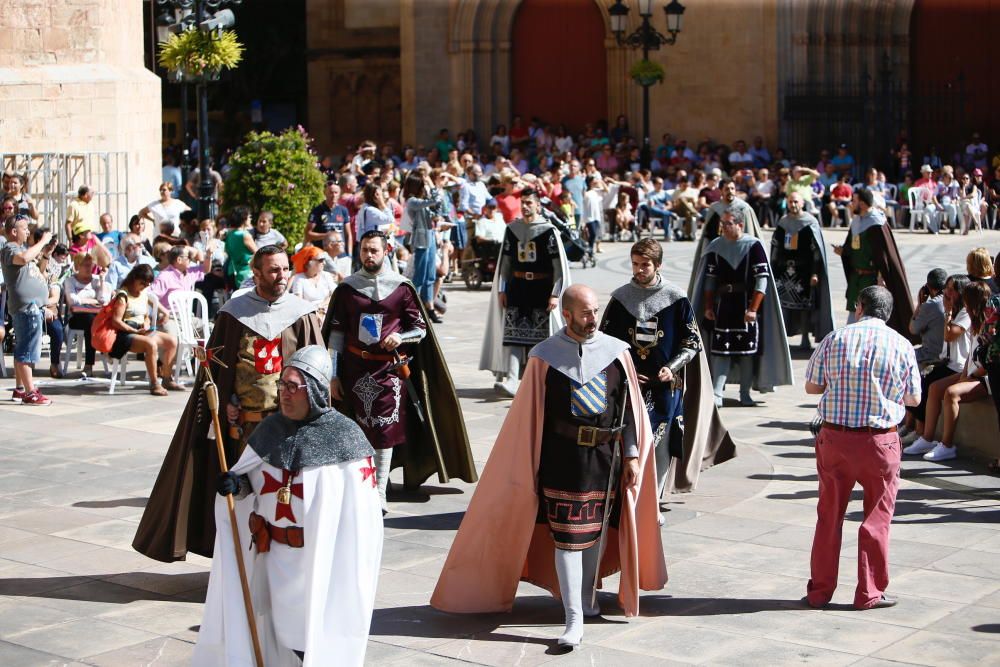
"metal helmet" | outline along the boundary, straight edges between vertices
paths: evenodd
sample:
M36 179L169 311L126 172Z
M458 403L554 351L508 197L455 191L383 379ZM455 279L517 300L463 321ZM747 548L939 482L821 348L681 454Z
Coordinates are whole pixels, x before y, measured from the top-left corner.
M328 352L322 345L308 345L295 352L285 366L295 368L315 379L322 384L329 385L333 374L332 362Z

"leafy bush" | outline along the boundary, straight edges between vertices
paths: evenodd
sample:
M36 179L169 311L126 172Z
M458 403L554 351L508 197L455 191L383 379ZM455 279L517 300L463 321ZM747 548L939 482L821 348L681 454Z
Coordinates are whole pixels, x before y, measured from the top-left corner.
M160 44L159 63L177 77L186 80L212 79L217 78L222 69L230 69L236 67L242 59L243 47L233 31L227 30L218 35L197 29L191 29L177 34L173 34Z
M256 214L263 210L273 211L275 227L288 239L290 248L302 240L309 213L314 206L323 200L325 177L318 167L315 153L309 148L312 141L302 127L288 129L278 136L269 132L250 132L244 142L233 154L230 161L230 171L225 183L224 197L227 210L239 205L248 207Z

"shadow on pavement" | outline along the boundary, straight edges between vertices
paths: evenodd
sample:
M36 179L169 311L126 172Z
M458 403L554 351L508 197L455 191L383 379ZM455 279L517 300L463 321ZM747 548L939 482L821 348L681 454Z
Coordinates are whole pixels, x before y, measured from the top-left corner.
M487 387L467 388L456 388L456 394L459 399L475 400L481 403L493 403L510 402L512 399L498 396L492 385Z
M1000 633L1000 624L982 624L980 625L972 626L972 630L976 632L991 633Z
M520 605L516 603L511 613L451 614L436 610L428 605L374 609L370 633L370 637L390 636L453 639L474 638L481 641L536 644L555 648L555 639L508 634L498 630L504 625L519 626L537 615L536 605ZM548 598L548 606L555 612L557 604ZM561 619L562 610L560 605L557 612Z
M75 503L71 506L81 508L100 508L123 507L135 507L142 508L146 506L149 498L141 497L114 499L96 501L83 501Z
M709 616L745 614L778 610L800 609L805 608L801 600L765 599L692 598L654 595L644 595L641 599L641 616Z
M0 595L97 602L115 604L127 604L138 601L177 601L173 594L161 593L151 589L169 590L178 594L207 587L209 572L167 574L141 571L80 576L70 575L60 577L34 578L0 578ZM140 588L131 586L132 581L144 587ZM115 583L106 580L115 577Z
M808 431L810 427L809 422L793 421L782 421L772 420L757 424L757 427L781 429L782 430L789 430Z
M387 516L383 522L386 527L401 529L436 530L457 530L464 516L465 512L452 512L438 514L406 516Z

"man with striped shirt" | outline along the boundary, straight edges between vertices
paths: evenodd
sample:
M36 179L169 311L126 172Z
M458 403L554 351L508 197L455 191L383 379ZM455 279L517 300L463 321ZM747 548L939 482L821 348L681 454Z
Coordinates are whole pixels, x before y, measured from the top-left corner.
M805 600L810 607L820 608L830 602L837 584L843 520L855 482L861 484L864 496L864 519L859 530L858 550L859 570L853 606L858 610L894 606L897 601L883 594L888 585L888 553L889 531L896 498L901 451L896 426L904 417L904 406L918 405L921 392L920 375L912 344L885 324L893 308L893 297L887 289L877 285L864 288L858 296L855 314L857 321L826 336L809 361L806 372L806 393L821 394L818 410L823 423L816 440L816 460L819 482L818 515L811 555L811 575Z

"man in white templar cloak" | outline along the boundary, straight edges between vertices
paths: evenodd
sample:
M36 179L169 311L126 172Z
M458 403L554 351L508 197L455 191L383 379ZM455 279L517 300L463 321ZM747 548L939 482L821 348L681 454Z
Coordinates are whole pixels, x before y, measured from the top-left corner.
M312 345L301 349L286 363L279 382L280 412L267 417L254 431L238 463L218 480L219 495L234 494L241 545L266 667L363 665L381 559L383 524L373 462L374 451L357 424L330 407L331 361L324 347ZM203 619L192 663L197 667L247 667L255 664L225 497L219 497L216 504L217 535Z

